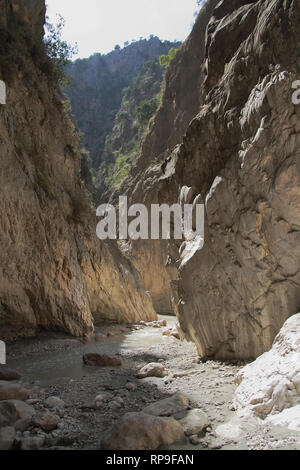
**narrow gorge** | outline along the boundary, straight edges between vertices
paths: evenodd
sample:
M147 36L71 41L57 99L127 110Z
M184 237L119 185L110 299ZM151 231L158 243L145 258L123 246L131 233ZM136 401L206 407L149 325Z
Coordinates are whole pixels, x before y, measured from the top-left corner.
M46 8L45 0L0 0L0 76L2 91L0 109L1 186L0 270L0 450L163 450L169 452L215 450L300 450L300 51L300 4L298 0L209 0L197 3L199 7L191 33L184 42L163 40L154 35L116 47L114 51L62 63L50 55L45 34ZM117 209L120 196L127 196L128 206L143 205L150 214L154 205L204 206L204 239L183 229L183 238L138 239L100 240L96 233L98 204L108 203ZM66 47L56 36L54 46ZM176 221L171 218L171 233Z

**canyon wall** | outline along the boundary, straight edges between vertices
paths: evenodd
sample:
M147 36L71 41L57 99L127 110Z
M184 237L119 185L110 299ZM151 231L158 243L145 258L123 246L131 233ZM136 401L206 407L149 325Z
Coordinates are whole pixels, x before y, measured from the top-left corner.
M96 238L96 222L95 213L80 177L80 146L76 130L67 115L64 103L50 76L51 68L45 56L42 40L45 11L44 0L33 0L26 2L14 0L0 0L0 35L1 39L0 68L0 77L7 84L7 104L0 107L0 157L1 161L0 182L0 238L1 242L0 259L0 339L12 340L20 336L30 336L40 328L65 331L77 336L92 334L94 322L104 320L129 322L156 319L150 296L145 291L140 275L127 258L122 255L115 243L104 243Z
M190 122L196 115L203 100L201 93L201 87L205 77L203 65L205 54L205 42L206 28L214 8L219 0L209 0L202 8L189 37L179 50L167 70L165 78L165 89L161 106L145 139L140 157L135 165L132 178L121 187L120 194L127 194L132 203L143 203L149 208L152 203L161 203L171 201L177 202L177 188L167 183L167 195L164 188L160 194L161 186L165 187L165 182L169 181L167 175L169 171L162 170L161 164L169 157L176 145L180 144ZM146 240L131 243L131 254L135 264L142 274L146 287L150 291L156 311L163 313L174 314L171 297L170 282L170 272L172 278L177 279L176 270L172 265L172 257L168 253L168 242L164 241ZM168 167L173 166L172 161Z
M202 69L205 75L197 90L202 99L196 116L189 125L178 147L171 154L168 142L165 146L170 157L163 165L153 165L139 175L142 181L134 181L132 193L143 194L144 200L164 202L192 202L194 198L205 203L205 246L200 250L195 240L186 241L178 247L175 243L161 245L166 255L158 269L163 269L166 262L170 269L173 306L179 319L182 332L187 339L195 342L200 356L225 359L240 358L247 359L254 358L271 347L274 338L288 317L298 312L300 307L300 219L300 173L299 160L300 126L300 107L292 103L292 82L299 78L300 64L299 44L300 40L300 3L294 0L236 0L219 2L214 10L206 32L205 56ZM139 267L139 254L145 249L143 241L134 246L133 254ZM146 141L141 167L152 158ZM148 259L155 258L157 252L149 243ZM170 104L165 111L171 119L174 107ZM194 90L186 86L186 94L193 96ZM161 148L154 148L155 155L163 153ZM199 66L199 78L203 74ZM197 47L188 43L186 47Z

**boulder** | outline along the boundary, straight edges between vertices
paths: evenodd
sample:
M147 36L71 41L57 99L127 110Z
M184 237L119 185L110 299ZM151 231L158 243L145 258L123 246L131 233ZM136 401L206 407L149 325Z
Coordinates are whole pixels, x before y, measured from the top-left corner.
M39 450L45 443L45 437L43 436L27 436L29 437L24 437L21 441L21 449L24 450Z
M164 418L153 416L143 413L127 413L109 430L106 436L101 443L101 450L154 450L163 445L169 445L184 441L184 433L180 423L172 418Z
M97 354L85 354L83 357L83 361L85 365L91 366L110 367L114 367L121 366L122 362L120 358Z
M266 420L267 423L276 426L281 426L286 427L291 430L300 432L300 405L297 405L290 408L288 408L284 410L280 413L274 415L270 415Z
M272 349L261 356L255 361L244 368L237 374L236 380L239 385L236 391L235 396L234 404L239 413L246 414L253 414L263 419L269 415L281 412L287 408L300 405L300 313L289 318L281 329L274 342Z
M12 425L17 422L25 420L26 422L30 422L35 412L34 408L22 401L16 400L9 400L5 401L0 401L0 426L5 425Z
M57 409L61 409L65 407L65 404L63 400L58 397L49 397L45 400L44 405L45 407L51 409L55 408Z
M0 368L0 381L11 381L18 380L22 377L21 376L17 371L5 369Z
M4 427L0 428L0 451L6 450L10 450L13 448L16 435L15 429L14 428L9 426L10 427Z
M154 403L146 407L143 411L144 413L152 415L166 417L170 416L175 415L180 412L187 409L189 405L189 399L184 395L180 393L176 393L176 394L172 396Z
M110 394L103 392L105 393L101 393L96 396L94 406L95 409L99 409L103 407L103 406L107 404L107 402L111 401L112 398Z
M0 401L7 400L20 400L24 401L28 399L30 397L31 391L23 388L21 385L17 384L8 383L5 381L0 381Z
M175 415L174 418L178 420L182 426L183 429L186 436L192 436L197 435L204 431L210 424L209 418L208 418L207 414L200 409L195 409L191 410L184 411Z
M14 424L18 418L18 415L16 409L10 401L3 401L1 402L0 403L0 428L4 426L10 426Z
M34 417L33 422L36 426L42 429L46 432L49 432L54 430L57 429L58 423L60 422L60 418L56 415L49 413L39 413Z
M136 376L138 379L142 379L148 377L157 377L162 378L166 376L167 372L165 368L162 364L158 363L150 363L145 366L138 372Z

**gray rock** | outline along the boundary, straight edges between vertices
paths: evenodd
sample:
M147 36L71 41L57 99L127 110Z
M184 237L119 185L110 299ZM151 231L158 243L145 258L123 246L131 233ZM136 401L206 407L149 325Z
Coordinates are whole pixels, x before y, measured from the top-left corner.
M131 383L127 383L126 386L125 386L128 391L132 392L136 390L137 390L138 387L137 384Z
M24 420L30 422L32 417L35 412L34 408L22 401L16 400L6 400L1 402L0 403L0 426L5 426L3 425L9 426L19 421L23 421Z
M182 426L184 431L187 436L191 436L199 434L207 428L210 424L208 416L200 409L194 409L192 410L188 410L174 415L174 418L179 420L179 421Z
M21 440L21 449L24 450L38 450L42 448L45 443L45 437L39 436L32 436L30 437L26 437L22 439Z
M30 419L19 419L19 420L15 422L14 426L16 431L19 431L23 432L27 430L30 426L32 424L32 420Z
M198 435L194 435L190 436L189 440L191 444L196 446L200 444L201 442L200 437L199 439Z
M189 405L189 399L184 395L180 393L176 393L175 395L154 403L146 407L143 412L151 415L160 416L171 416L182 411L187 409Z
M47 432L50 432L56 429L57 429L58 423L60 422L60 418L56 415L54 415L50 413L38 413L33 419L33 423L38 427L42 429Z
M158 363L150 363L145 366L138 372L136 376L138 379L142 379L148 377L157 377L162 378L166 376L167 372L165 368L162 364Z
M58 397L53 397L50 397L45 400L44 405L47 408L51 409L55 408L57 409L61 409L65 407L65 404L63 400Z
M0 450L10 450L13 448L15 439L16 437L16 433L14 427L4 427L0 428Z

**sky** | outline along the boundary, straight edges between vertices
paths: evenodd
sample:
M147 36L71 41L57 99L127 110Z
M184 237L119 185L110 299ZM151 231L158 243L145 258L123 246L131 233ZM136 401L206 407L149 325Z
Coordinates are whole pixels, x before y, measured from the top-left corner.
M196 0L46 0L47 6L47 13L51 24L56 23L57 14L61 14L65 19L66 23L63 35L63 39L72 44L78 43L79 52L78 57L88 57L94 53L99 52L104 54L110 52L118 44L122 47L126 41L138 40L141 36L146 38L153 34L163 40L185 40L189 34L194 21L194 14L197 9Z

